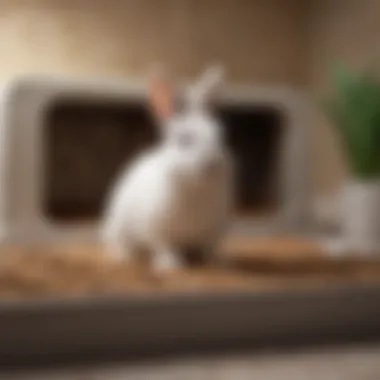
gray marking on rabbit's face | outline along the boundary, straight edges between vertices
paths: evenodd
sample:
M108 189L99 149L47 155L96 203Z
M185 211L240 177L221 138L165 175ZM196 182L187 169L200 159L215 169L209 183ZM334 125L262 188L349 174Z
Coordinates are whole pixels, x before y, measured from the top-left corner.
M192 110L173 118L168 124L167 129L166 147L171 157L173 170L181 177L191 180L199 180L206 181L211 180L221 172L226 154L223 132L217 120L210 114L206 112Z

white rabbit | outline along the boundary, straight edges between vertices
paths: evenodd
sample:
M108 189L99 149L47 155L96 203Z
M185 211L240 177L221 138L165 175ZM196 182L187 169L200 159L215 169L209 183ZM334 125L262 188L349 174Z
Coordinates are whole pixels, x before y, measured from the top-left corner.
M151 82L149 101L162 129L162 140L156 147L144 153L128 166L114 186L106 210L102 233L106 246L110 252L118 258L129 259L141 248L150 252L154 267L158 272L174 269L184 265L182 249L190 247L200 249L206 259L215 258L219 242L229 224L233 201L232 186L233 162L224 143L223 130L217 119L213 117L207 106L222 80L222 71L215 69L210 69L193 85L185 98L184 107L177 113L172 89L168 81L163 77L157 77Z

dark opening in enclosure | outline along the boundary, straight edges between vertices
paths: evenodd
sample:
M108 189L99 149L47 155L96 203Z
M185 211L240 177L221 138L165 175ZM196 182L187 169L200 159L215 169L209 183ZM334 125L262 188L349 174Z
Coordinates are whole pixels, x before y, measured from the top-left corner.
M155 142L157 135L157 129L147 109L141 102L132 103L98 102L85 103L73 100L67 101L62 101L52 106L48 113L44 130L45 165L44 210L49 217L62 221L68 221L98 218L101 214L105 198L110 185L124 165L135 157L138 152Z
M236 106L225 106L219 109L220 116L226 129L227 142L234 157L236 168L237 194L236 207L239 214L253 215L257 213L265 213L272 212L278 207L279 199L279 169L280 151L283 128L283 115L278 109L271 107L256 107L240 105Z
M53 104L46 116L44 128L44 150L45 176L43 206L45 214L55 221L68 222L98 219L101 215L106 195L110 185L120 170L132 160L138 152L157 141L157 129L144 103L84 102L72 99ZM253 216L257 213L272 211L278 206L278 155L282 133L282 116L278 109L246 106L220 106L218 112L225 125L228 144L235 158L237 171L236 182L237 194L236 207L239 214L248 214Z

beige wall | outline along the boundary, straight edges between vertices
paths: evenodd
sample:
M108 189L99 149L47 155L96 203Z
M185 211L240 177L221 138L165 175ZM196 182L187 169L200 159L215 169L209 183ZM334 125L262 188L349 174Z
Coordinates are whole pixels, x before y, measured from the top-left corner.
M167 61L181 74L192 75L208 62L221 60L226 63L231 79L241 81L279 82L294 84L305 83L305 33L303 33L302 0L65 0L0 0L0 78L19 73L36 72L99 75L138 75L150 61Z
M0 0L0 79L16 74L42 72L81 75L110 75L133 76L140 75L151 61L167 61L180 75L193 76L207 63L213 61L223 61L227 68L231 80L295 85L308 85L316 93L326 88L328 67L339 57L358 67L380 52L380 44L377 37L380 33L380 0L23 0ZM316 135L314 157L315 188L317 193L330 192L335 189L345 175L345 169L326 120L318 118L315 129Z
M337 62L344 62L355 68L360 68L373 62L380 67L380 0L314 0L312 12L310 34L310 74L311 86L315 94L320 93L328 88L329 71L332 65ZM318 187L328 193L335 190L347 173L342 156L336 148L329 123L323 118L319 118L316 125L316 139L317 147L315 159L315 170Z

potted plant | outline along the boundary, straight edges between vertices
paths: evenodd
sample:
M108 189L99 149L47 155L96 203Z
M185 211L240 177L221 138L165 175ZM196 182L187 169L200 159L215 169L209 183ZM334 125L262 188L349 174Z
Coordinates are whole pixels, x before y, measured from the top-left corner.
M344 251L348 253L363 254L380 254L380 81L373 72L367 72L355 73L344 67L340 67L334 72L333 80L334 96L324 101L324 108L332 121L347 160L350 175L343 188L342 195L342 226Z

